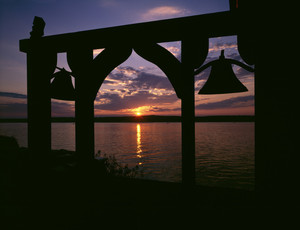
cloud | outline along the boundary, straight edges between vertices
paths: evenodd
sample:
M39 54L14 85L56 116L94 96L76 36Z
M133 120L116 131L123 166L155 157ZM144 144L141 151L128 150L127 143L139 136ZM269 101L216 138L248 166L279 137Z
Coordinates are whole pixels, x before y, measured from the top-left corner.
M27 95L17 93L5 92L0 92L0 96L4 97L15 98L22 99L26 99L27 97Z
M160 112L176 112L181 111L181 108L180 107L172 108L167 108L155 106L152 106L149 108L149 112L157 112L155 113Z
M122 97L118 94L112 93L99 93L96 99L95 105L95 109L104 110L108 110L115 111L133 109L138 107L147 106L152 106L156 105L156 106L164 104L171 104L177 101L178 99L175 94L167 95L162 95L158 96L146 90L141 90L137 91L133 91L136 93L128 94L126 96Z
M114 69L105 80L106 81L108 80L108 81L116 83L124 83L128 84L128 83L132 78L137 77L137 76L140 72L140 70L138 70L132 67L128 66L120 66L116 68L115 67L115 71ZM104 82L104 83L105 84L106 82Z
M142 69L136 69L132 67L119 67L112 72L104 82L101 87L100 92L106 92L112 90L122 96L131 95L139 91L143 91L147 90L151 93L155 95L163 95L176 94L168 78L165 76L158 75L147 72Z
M169 46L171 47L167 47L166 49L173 54L173 55L177 57L178 56L182 53L181 52L180 48L173 46Z
M148 89L146 90L154 89L173 90L173 88L170 82L167 77L164 77L148 73L144 72L140 72L138 75L138 77L132 80L130 85L129 83L128 87L130 88L138 90L139 89Z
M27 104L23 103L11 103L7 104L0 104L0 117L3 118L26 118L27 116Z
M166 47L165 47L168 51L174 55L180 62L181 60L181 49L179 47L173 46L168 46Z
M101 53L104 49L104 48L100 49L94 49L93 51L93 55L94 57Z
M57 101L52 100L51 105L51 113L52 117L74 117L75 115L75 103L69 103Z
M178 17L186 15L190 12L189 11L185 9L177 7L171 6L159 6L161 7L157 7L150 9L142 15L142 18L146 20L154 20L166 18L173 17Z
M254 77L254 73L252 72L250 72L241 67L238 67L236 71L235 72L235 73L238 78L238 79L242 80L240 79L247 79L245 78L253 79Z
M124 66L126 67L118 67L115 69L119 72L119 76L118 74L115 74L119 77L120 76L124 77L124 76L128 77L132 77L137 76L138 73L140 73L140 70L134 68L129 66Z
M237 44L234 42L216 42L218 43L214 43L209 49L209 52L213 52L214 50L214 52L223 50L228 49L237 49Z
M236 108L245 107L254 106L254 96L252 95L248 96L244 96L232 98L216 102L201 104L195 106L195 109L208 110L215 109L232 108Z
M8 118L13 117L18 118L27 117L27 106L26 102L27 96L23 94L16 93L10 92L0 92L0 117L3 118Z
M0 92L0 96L5 97L9 97L7 98L9 99L1 100L0 103L0 117L3 118L26 118L27 116L27 101L21 99L26 99L27 97L26 95L17 93L4 92ZM61 102L56 100L52 100L51 105L52 116L74 116L74 105L70 104L71 103ZM11 101L9 98L12 98Z

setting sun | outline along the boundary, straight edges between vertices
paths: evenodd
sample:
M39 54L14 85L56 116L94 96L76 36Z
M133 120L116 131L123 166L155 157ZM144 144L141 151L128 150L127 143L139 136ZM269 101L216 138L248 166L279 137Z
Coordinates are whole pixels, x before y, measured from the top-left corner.
M136 112L136 116L141 116L141 112Z

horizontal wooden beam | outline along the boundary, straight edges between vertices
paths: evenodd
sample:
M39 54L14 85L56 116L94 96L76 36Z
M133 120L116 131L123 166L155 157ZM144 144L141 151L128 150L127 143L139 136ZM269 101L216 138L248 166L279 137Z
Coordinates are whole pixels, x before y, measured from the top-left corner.
M129 45L137 44L145 42L152 42L159 43L164 42L181 41L186 36L202 36L213 37L234 35L237 34L238 28L237 23L239 18L237 14L231 11L225 11L216 13L177 18L157 21L133 24L85 31L47 36L41 38L42 46L49 48L57 52L65 52L71 49L80 47L90 49L98 49L113 45L120 45L124 44ZM32 41L29 39L20 40L20 51L25 52L30 52Z

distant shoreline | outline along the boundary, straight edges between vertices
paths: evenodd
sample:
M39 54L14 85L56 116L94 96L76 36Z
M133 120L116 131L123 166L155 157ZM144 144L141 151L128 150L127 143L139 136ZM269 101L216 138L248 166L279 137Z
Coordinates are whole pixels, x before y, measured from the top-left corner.
M112 117L95 117L94 120L95 123L118 122L181 122L181 116L159 116L152 115L148 116L134 116ZM239 116L210 116L196 117L195 120L197 122L255 122L255 116L246 116L243 115ZM27 118L0 118L0 123L27 123ZM75 118L73 117L52 117L51 121L55 123L60 122L75 122Z

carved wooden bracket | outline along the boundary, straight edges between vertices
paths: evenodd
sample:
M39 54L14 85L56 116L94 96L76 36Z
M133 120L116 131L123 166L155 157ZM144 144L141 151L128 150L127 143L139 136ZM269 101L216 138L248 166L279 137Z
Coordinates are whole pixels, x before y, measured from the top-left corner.
M77 82L81 82L78 84L83 84L87 95L84 95L92 100L95 100L98 91L102 84L105 79L113 69L125 61L130 56L132 52L132 48L124 46L119 46L117 45L113 47L108 47L93 59L92 50L85 50L75 49L67 52L67 58L70 69L71 68L72 72L75 77ZM75 87L75 91L77 87L78 83Z

